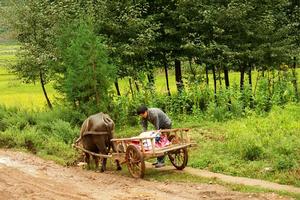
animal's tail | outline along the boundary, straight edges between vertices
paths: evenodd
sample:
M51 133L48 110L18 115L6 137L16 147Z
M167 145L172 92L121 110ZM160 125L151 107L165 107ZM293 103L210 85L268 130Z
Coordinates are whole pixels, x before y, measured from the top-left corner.
M78 144L81 140L84 135L84 133L88 130L89 124L89 118L87 118L83 123L81 127L80 134L79 138L76 140L75 144Z

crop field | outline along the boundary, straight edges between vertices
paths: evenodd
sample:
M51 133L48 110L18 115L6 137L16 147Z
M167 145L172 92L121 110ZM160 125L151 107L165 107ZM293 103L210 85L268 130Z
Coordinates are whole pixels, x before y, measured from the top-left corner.
M9 65L16 63L16 53L19 47L18 45L9 43L0 44L0 100L0 104L3 104L7 106L13 106L32 109L45 107L46 103L42 91L42 89L39 82L34 83L26 84L17 78L17 76L8 71ZM54 89L50 86L46 87L49 96L53 99L55 93Z

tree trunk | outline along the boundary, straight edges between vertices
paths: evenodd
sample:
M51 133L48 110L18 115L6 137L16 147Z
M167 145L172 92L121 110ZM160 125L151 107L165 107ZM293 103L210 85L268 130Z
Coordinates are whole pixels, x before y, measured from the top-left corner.
M53 108L53 107L49 99L46 91L43 77L42 71L40 68L40 82L42 87L43 93L47 102L48 107L51 109Z
M184 87L182 79L181 67L181 63L180 60L176 59L175 60L175 77L177 89L179 93L181 93Z
M296 57L294 57L293 60L292 75L293 76L292 83L294 87L296 100L298 103L300 99L299 98L299 94L297 82L297 76L296 67L297 69L296 62Z
M206 76L206 83L208 87L209 85L209 74L208 76L209 68L208 70L209 66L207 64L205 68Z
M224 73L224 77L226 89L229 89L230 85L229 78L229 71L227 66L223 66Z
M214 93L215 101L217 101L217 92L216 94L217 90L217 85L216 74L215 67L213 64L212 69L213 74L214 88Z
M254 102L252 90L252 66L249 62L248 67L248 81L251 95L250 98L250 108L253 108L254 104Z
M115 86L117 93L118 96L122 96L121 95L119 87L118 80L116 77L114 84L115 84Z
M130 77L129 79L129 83L130 89L132 96L134 96L134 94L132 86L132 81Z
M136 87L137 92L139 93L140 91L139 86L136 79L135 81L134 79L134 83Z
M229 72L228 67L224 65L223 68L224 74L225 86L227 90L228 90L230 86L229 77ZM228 109L230 112L231 108L231 99L229 95L228 105Z
M243 91L244 89L244 77L245 71L244 66L240 66L240 91Z
M168 95L171 96L170 90L169 87L168 72L168 66L166 56L165 54L163 60L165 73L166 83Z

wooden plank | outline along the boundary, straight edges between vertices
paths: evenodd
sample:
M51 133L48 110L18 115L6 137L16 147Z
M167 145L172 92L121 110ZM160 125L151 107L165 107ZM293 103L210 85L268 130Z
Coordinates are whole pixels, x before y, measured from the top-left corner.
M188 131L191 129L187 128L178 128L174 129L163 129L158 131L162 133L169 132L170 133L180 131Z
M72 146L78 149L82 150L82 151L92 155L95 156L103 158L110 158L113 156L109 154L109 155L102 154L98 154L87 150L77 145L74 145Z
M105 135L110 134L106 131L87 131L82 134L84 135Z
M154 155L168 153L166 152L177 150L183 148L189 147L193 145L194 144L190 143L188 144L172 145L162 148L156 149L156 153L154 154L151 152L153 151L145 152L145 154L148 154L149 156L149 154Z

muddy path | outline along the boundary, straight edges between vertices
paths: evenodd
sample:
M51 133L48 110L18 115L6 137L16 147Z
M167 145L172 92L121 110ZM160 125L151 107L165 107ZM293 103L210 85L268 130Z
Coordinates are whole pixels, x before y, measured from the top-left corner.
M173 183L150 181L121 176L110 170L104 173L100 173L92 171L83 170L78 167L63 167L56 164L51 161L46 161L30 154L9 150L0 149L0 199L57 199L76 199L123 200L161 200L170 199L174 200L197 199L232 199L236 200L247 199L272 200L279 200L292 199L288 197L283 197L273 193L267 193L261 194L236 192L219 185L179 183Z

